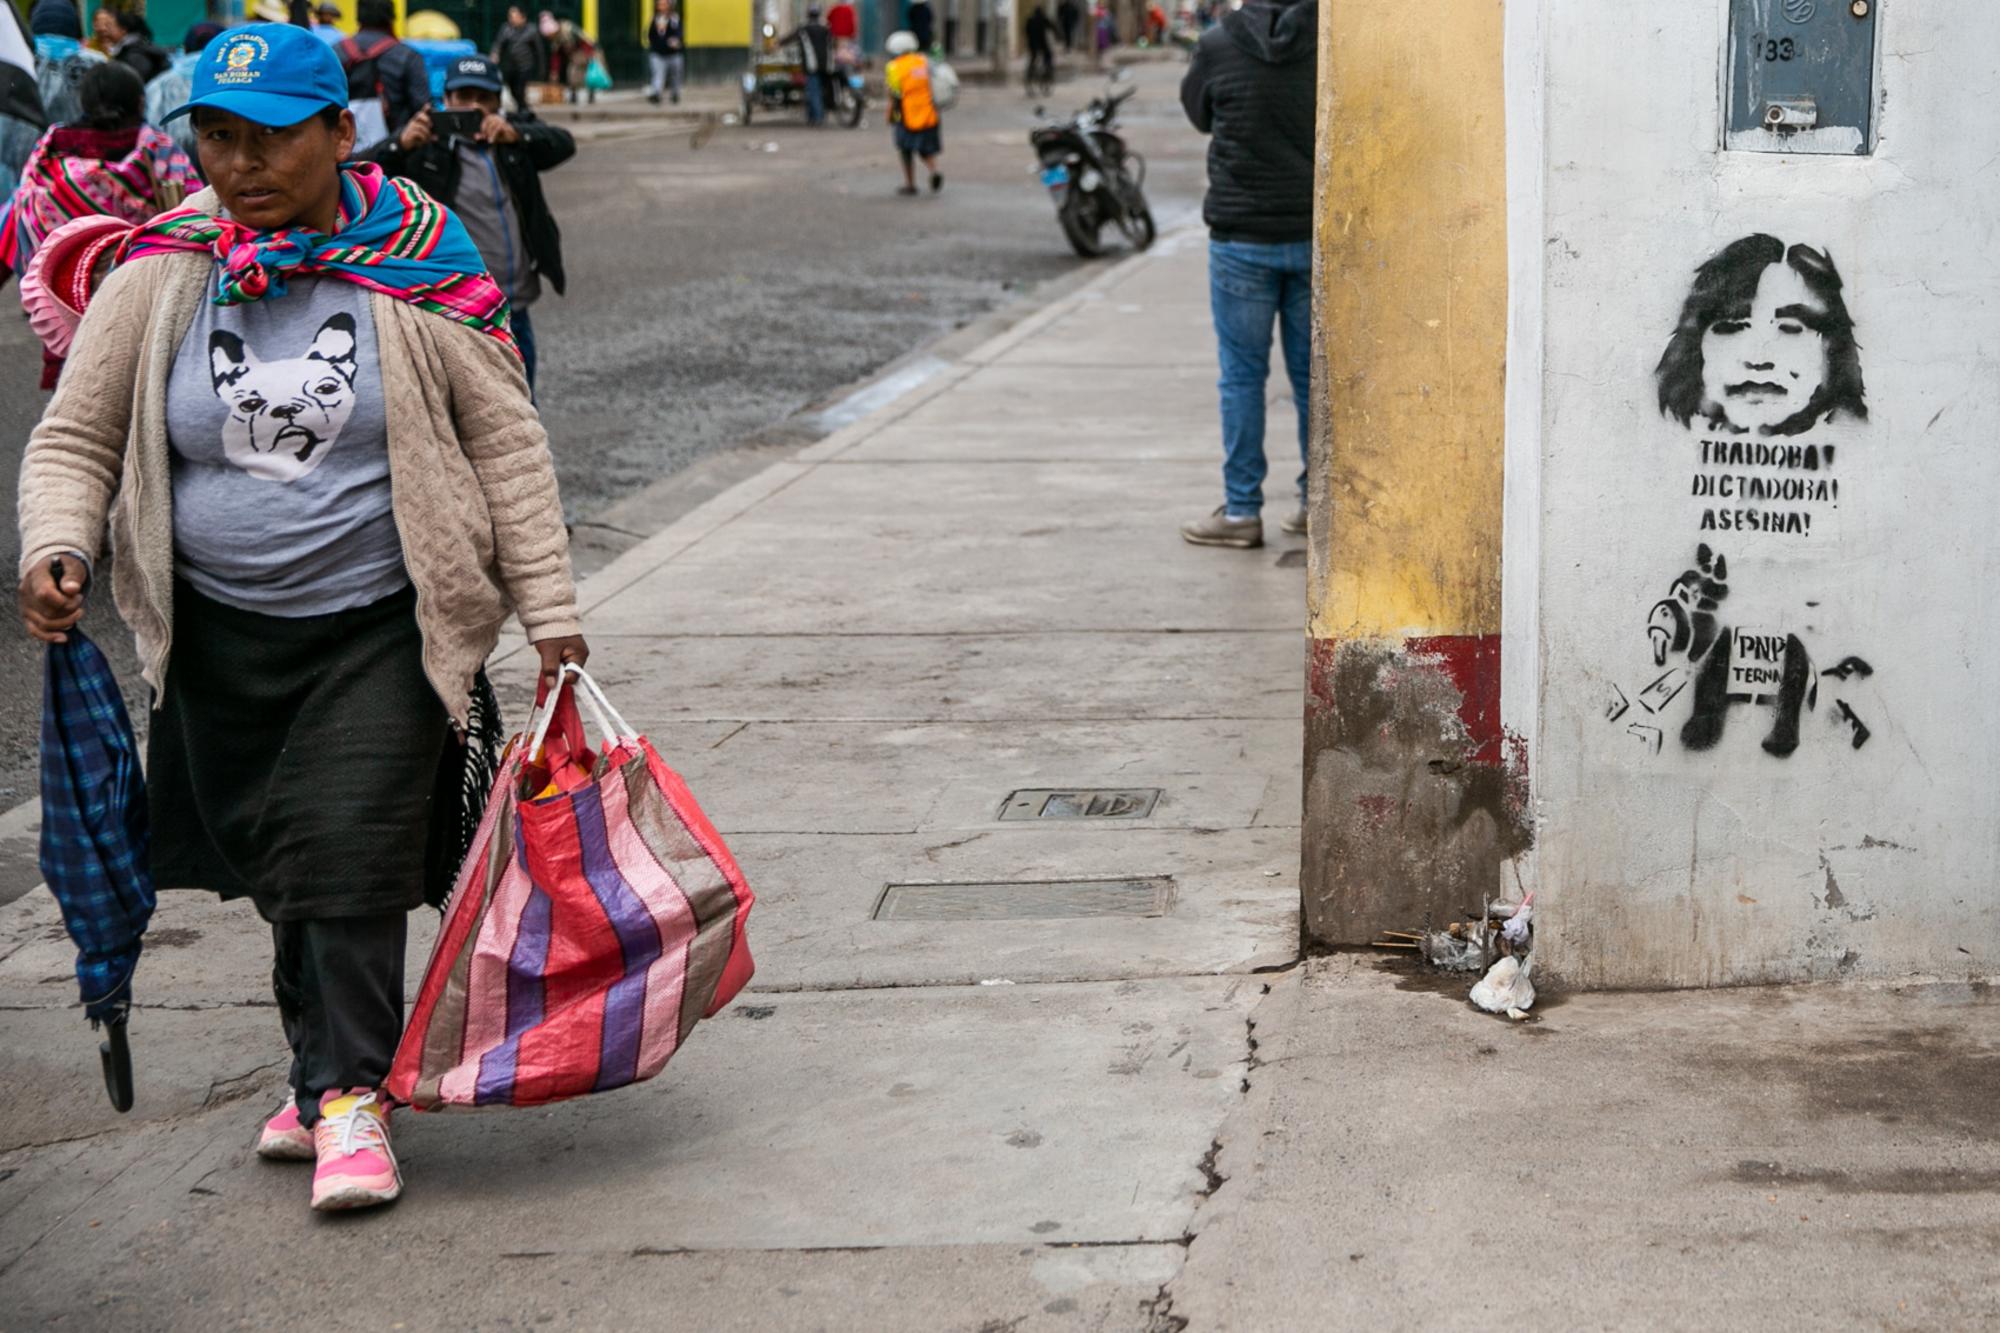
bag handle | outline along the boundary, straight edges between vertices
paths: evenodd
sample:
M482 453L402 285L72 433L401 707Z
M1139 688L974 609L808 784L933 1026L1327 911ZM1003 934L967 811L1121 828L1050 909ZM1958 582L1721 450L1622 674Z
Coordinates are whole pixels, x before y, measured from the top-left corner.
M557 687L549 693L546 709L540 714L527 755L530 761L541 754L549 728L564 690L571 686L572 677L581 688L573 690L573 698L582 701L593 714L607 747L622 739L637 740L637 734L609 701L599 687L581 665L565 663L561 665Z

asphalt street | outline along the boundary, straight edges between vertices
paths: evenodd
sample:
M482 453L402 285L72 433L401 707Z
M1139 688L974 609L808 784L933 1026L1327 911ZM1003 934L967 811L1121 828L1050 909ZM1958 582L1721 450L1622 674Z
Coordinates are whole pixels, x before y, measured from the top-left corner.
M1079 261L1068 251L1035 175L1027 140L1035 105L1018 90L969 86L944 126L944 192L911 200L894 194L900 178L879 109L858 129L810 129L791 116L708 127L585 124L579 154L544 180L564 234L568 290L533 307L541 354L539 397L583 563L649 534L631 529L632 496L731 450L795 447L812 439L811 413L886 366L986 314L1065 286L1105 261ZM1122 117L1130 144L1148 158L1147 191L1163 230L1196 214L1202 190L1201 140L1188 131L1175 99L1180 64L1136 66L1137 94ZM39 648L20 633L0 634L0 664L11 687L0 690L0 808L33 797L40 696ZM36 387L40 355L24 318L0 320L0 487L11 510L20 454L46 397ZM104 600L85 623L118 664L137 720L144 697L128 639ZM1051 112L1081 106L1103 83L1080 72L1047 100ZM11 528L4 536L10 567L19 549Z

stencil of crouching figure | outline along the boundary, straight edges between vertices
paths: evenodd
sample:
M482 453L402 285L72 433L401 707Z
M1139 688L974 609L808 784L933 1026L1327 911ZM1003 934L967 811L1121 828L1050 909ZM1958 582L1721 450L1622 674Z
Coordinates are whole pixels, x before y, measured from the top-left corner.
M1775 757L1786 758L1798 748L1802 713L1817 709L1821 676L1841 681L1873 675L1870 664L1852 655L1822 673L1798 634L1756 634L1722 625L1717 614L1729 593L1727 560L1704 544L1698 548L1695 566L1676 577L1667 595L1648 613L1647 630L1655 666L1664 667L1675 656L1684 657L1687 667L1676 667L1654 681L1640 697L1667 702L1686 685L1686 672L1693 672L1694 694L1691 713L1679 732L1683 747L1696 751L1712 750L1723 738L1731 705L1774 706L1776 716L1760 747ZM1870 739L1870 730L1843 699L1833 705L1851 733L1851 747L1860 749Z

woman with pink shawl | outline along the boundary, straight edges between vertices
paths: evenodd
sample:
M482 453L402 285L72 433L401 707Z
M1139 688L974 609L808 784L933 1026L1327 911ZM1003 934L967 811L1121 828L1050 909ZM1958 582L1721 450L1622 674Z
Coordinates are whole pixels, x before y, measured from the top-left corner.
M22 169L22 178L0 223L0 282L11 272L23 274L22 300L39 332L46 320L37 307L53 298L46 284L27 275L35 253L53 232L82 218L103 217L134 225L176 206L202 183L195 167L169 136L141 120L142 87L132 70L113 61L91 66L79 84L82 120L47 130ZM42 388L53 388L64 350L45 347Z

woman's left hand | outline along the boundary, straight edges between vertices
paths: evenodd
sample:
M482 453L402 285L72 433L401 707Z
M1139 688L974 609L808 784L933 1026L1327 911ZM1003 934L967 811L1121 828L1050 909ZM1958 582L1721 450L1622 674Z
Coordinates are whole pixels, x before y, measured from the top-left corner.
M558 683L561 667L567 662L583 667L589 658L589 649L582 635L574 635L537 641L533 645L541 658L541 684L552 691Z

